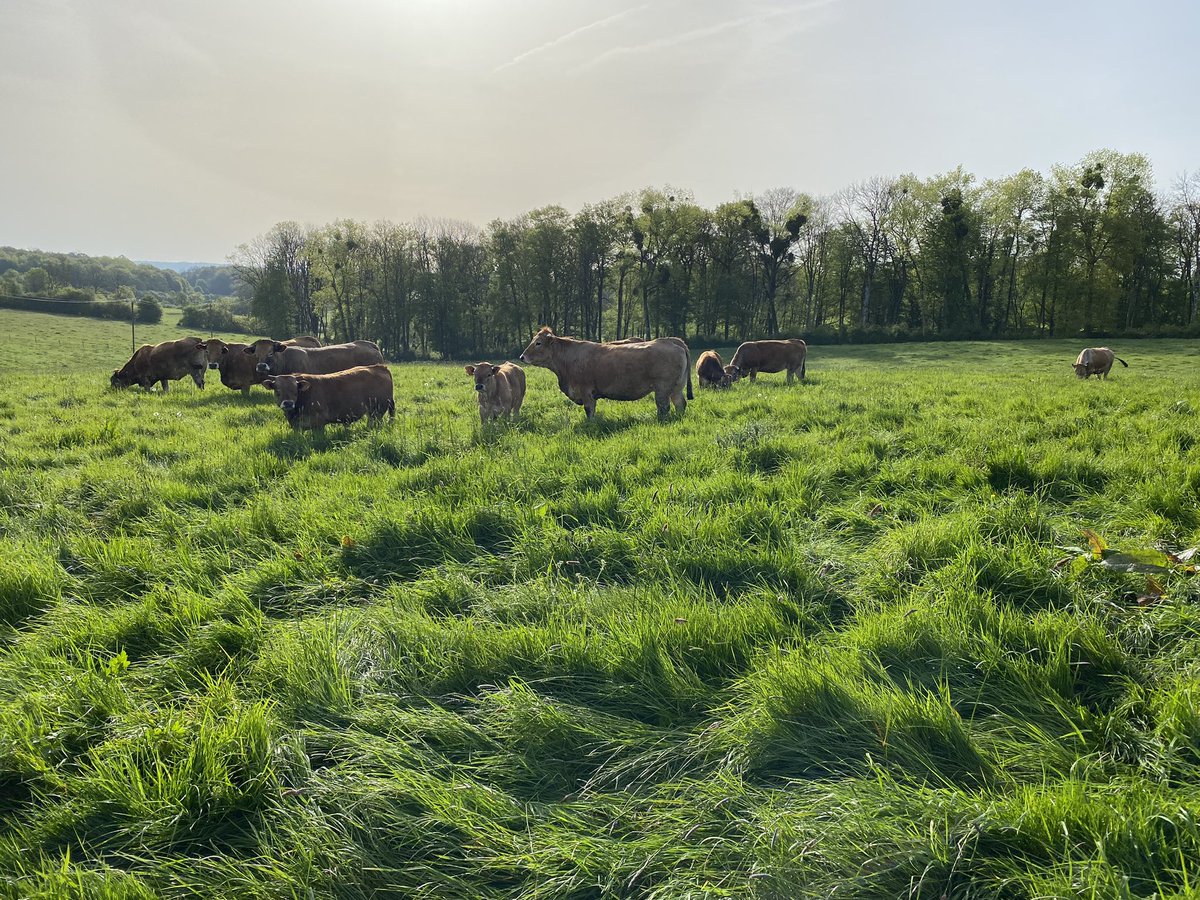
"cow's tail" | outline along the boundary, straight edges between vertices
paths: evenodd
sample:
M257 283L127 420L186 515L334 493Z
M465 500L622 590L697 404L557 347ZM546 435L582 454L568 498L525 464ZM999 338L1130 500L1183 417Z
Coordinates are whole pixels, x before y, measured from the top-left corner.
M685 357L687 360L687 381L686 396L688 400L694 400L692 377L692 369L690 361L690 353L686 353Z
M1126 362L1122 359L1114 356L1114 357L1117 361L1121 363L1123 367L1128 367L1128 363Z
M800 379L804 380L806 376L806 356L802 359L802 363L800 373Z

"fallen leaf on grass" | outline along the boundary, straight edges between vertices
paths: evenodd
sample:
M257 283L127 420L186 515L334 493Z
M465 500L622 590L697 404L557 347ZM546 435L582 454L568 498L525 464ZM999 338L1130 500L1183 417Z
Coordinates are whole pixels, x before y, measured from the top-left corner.
M1106 542L1098 535L1090 529L1084 529L1083 533L1087 540L1094 558L1100 559L1107 548Z

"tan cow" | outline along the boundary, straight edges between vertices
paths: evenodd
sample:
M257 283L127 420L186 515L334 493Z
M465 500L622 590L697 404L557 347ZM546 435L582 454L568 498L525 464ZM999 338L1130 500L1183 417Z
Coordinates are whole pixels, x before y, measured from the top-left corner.
M155 382L159 382L164 392L168 391L168 381L181 379L190 375L198 388L204 389L207 360L205 341L196 337L187 337L178 340L140 347L123 367L113 372L109 382L113 387L124 388L137 383L149 392Z
M320 340L311 336L299 336L282 342L271 339L258 339L250 343L243 352L254 357L256 365L266 360L273 350L276 344L281 344L286 347L291 346L310 348L318 348L324 346Z
M394 419L393 379L386 364L354 367L331 374L282 375L268 378L262 383L273 391L290 425L296 429L320 429L329 424L349 424L367 415L375 423L386 414Z
M787 372L787 383L792 383L794 375L798 374L800 381L804 380L806 372L806 343L801 339L745 341L737 349L730 365L724 368L734 382L747 375L752 383L759 372L768 373Z
M328 374L359 366L369 366L383 363L383 357L377 345L370 341L362 340L316 348L292 347L276 341L265 360L257 364L256 371L273 376L291 374Z
M620 344L603 344L555 335L549 327L542 327L520 357L521 361L552 370L557 376L560 390L575 403L584 407L587 418L593 418L597 399L636 400L653 393L660 418L666 416L672 403L681 415L686 408L685 389L687 399L693 398L688 348L684 341L674 337Z
M249 345L238 342L227 343L220 339L210 338L205 342L209 369L217 369L220 373L221 383L231 390L239 390L248 397L251 386L264 383L266 376L256 372L256 363L253 356L245 352Z
M524 370L515 364L507 363L497 366L484 361L476 365L468 365L464 368L467 374L473 376L482 424L504 415L515 419L520 410L525 393L526 383Z
M1123 359L1116 357L1112 350L1106 347L1087 348L1080 352L1073 366L1076 376L1082 379L1086 379L1096 375L1106 380L1115 360L1121 363L1124 368L1129 366Z
M721 357L716 351L708 350L701 354L697 361L695 368L697 378L697 382L700 387L724 388L729 387L732 382L730 374L726 372Z

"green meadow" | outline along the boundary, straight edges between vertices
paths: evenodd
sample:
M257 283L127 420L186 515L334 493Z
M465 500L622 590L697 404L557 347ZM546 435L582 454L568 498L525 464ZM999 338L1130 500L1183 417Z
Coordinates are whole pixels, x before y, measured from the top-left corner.
M1082 341L811 347L807 383L787 387L781 374L695 397L684 417L657 422L653 402L602 402L593 423L559 393L552 373L527 367L529 393L518 423L480 428L470 379L459 364L395 364L396 421L293 433L268 394L175 382L169 394L111 391L107 375L130 355L128 326L0 310L0 896L116 898L1099 898L1200 897L1200 574L1161 553L1200 545L1200 345L1187 341L1124 342L1111 380L1077 381L1069 367ZM139 331L139 342L182 336L169 322Z

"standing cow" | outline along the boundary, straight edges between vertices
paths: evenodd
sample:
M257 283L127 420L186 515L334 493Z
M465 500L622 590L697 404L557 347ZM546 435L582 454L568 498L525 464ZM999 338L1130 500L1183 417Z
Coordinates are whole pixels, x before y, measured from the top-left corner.
M520 357L521 361L552 370L556 374L560 389L571 401L584 407L587 418L593 418L597 399L636 400L653 393L660 418L668 415L672 403L680 414L685 411L686 399L693 399L689 353L686 343L677 337L617 344L604 344L555 335L549 327L542 327Z
M169 381L191 376L198 388L203 389L208 361L205 342L198 337L187 337L178 340L140 347L123 367L113 372L109 382L115 388L125 388L137 383L147 391L151 390L155 382L159 382L164 393L169 389Z
M267 376L256 371L256 365L254 357L246 352L249 345L238 342L227 343L220 339L210 338L205 342L209 369L219 370L221 383L229 389L242 391L243 395L248 396L252 385L262 384Z
M729 387L732 382L730 374L726 372L721 357L716 351L708 350L701 354L697 361L695 369L697 378L697 382L700 387L724 388Z
M316 348L289 346L276 341L267 357L256 365L257 372L272 376L295 374L328 374L359 366L369 366L383 363L383 357L377 345L370 341L362 340Z
M524 370L511 362L496 366L487 362L482 362L476 365L468 365L464 368L467 374L473 376L475 390L478 401L481 422L486 423L491 419L506 416L515 419L523 402L526 384Z
M1121 363L1124 368L1129 366L1123 359L1116 357L1112 350L1106 347L1087 348L1080 352L1073 366L1077 378L1086 379L1096 375L1106 380L1115 360Z
M321 429L330 424L349 424L367 415L374 423L386 414L394 419L393 379L386 364L355 367L329 374L282 375L265 379L264 385L273 391L288 422L294 429Z
M758 372L773 373L787 371L787 383L791 383L797 373L801 381L805 380L807 350L805 342L801 339L745 341L737 349L730 365L724 368L734 382L748 375L751 382L755 382Z
M318 348L324 346L318 338L306 335L297 337L280 342L273 339L257 339L244 348L243 352L253 358L256 365L265 361L272 352L277 344L287 347L294 346L308 348Z

